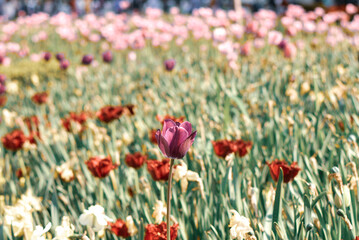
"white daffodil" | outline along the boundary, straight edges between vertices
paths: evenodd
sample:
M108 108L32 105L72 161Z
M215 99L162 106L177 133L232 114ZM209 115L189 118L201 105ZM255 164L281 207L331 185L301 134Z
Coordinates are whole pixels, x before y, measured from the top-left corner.
M14 206L5 206L4 211L4 225L9 229L9 233L12 229L15 237L20 237L25 235L30 236L33 229L32 213L24 206L18 204Z
M246 239L249 233L253 231L250 225L250 223L249 219L245 217L240 215L237 211L233 210L230 210L231 214L232 212L232 217L231 217L229 226L230 228L230 233L231 239L237 239L239 240Z
M42 209L41 205L42 199L41 197L37 197L33 195L31 189L27 190L25 194L21 195L21 199L19 200L18 200L17 204L23 205L29 211L33 210L38 211L39 211Z
M174 180L178 182L180 179L181 181L181 188L182 192L186 192L188 185L188 181L193 181L198 183L202 197L204 197L204 189L202 180L199 176L198 173L188 170L188 168L186 164L181 160L179 165L176 166L174 170L173 177Z
M46 237L42 235L45 235L51 228L52 224L50 223L48 223L44 229L43 227L39 225L35 227L35 229L32 234L31 239L32 240L46 240Z
M96 232L101 231L108 223L113 221L112 219L105 215L103 207L99 205L95 205L90 207L89 206L88 210L84 210L84 213L80 215L79 220L80 224L91 228Z
M132 216L127 216L126 219L126 227L128 228L128 232L130 235L131 236L135 236L133 235L137 234L138 230L134 223Z
M64 216L62 219L61 225L56 227L55 232L55 238L52 240L69 240L69 237L73 235L74 233L74 226L70 223L70 219L68 216Z
M5 125L11 128L15 126L15 120L17 116L17 113L16 112L12 112L7 109L4 109L2 112L2 117L5 123Z
M160 224L162 221L163 217L167 215L167 211L166 206L163 202L158 200L155 205L153 214L152 215L153 218L155 218L155 222L156 224Z

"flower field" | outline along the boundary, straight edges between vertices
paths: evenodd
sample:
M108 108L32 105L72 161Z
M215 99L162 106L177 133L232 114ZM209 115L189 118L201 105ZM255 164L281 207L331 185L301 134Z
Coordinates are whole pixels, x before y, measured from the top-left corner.
M358 149L359 73L358 55L359 39L359 16L357 6L347 5L344 12L327 12L320 8L307 12L300 6L290 5L283 16L265 9L255 13L202 9L195 10L192 15L181 15L176 8L167 15L156 9L148 9L142 14L107 14L103 16L88 15L78 18L63 13L53 16L40 13L0 23L0 99L1 113L0 136L0 239L53 240L80 239L117 239L126 238L135 240L264 239L341 239L348 240L359 239Z

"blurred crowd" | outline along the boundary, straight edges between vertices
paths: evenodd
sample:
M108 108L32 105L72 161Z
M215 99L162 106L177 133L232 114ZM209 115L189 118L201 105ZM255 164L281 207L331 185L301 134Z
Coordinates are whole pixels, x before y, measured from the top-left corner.
M150 7L164 9L162 10L167 11L172 7L177 7L184 13L189 13L193 10L202 7L206 7L228 9L233 9L235 0L0 0L0 14L7 19L12 19L20 15L28 15L37 12L45 12L52 15L59 12L72 13L81 16L87 13L103 14L110 11L118 13L126 11L140 11L145 8ZM283 11L285 6L289 3L301 4L307 6L331 6L352 3L357 5L359 0L240 0L241 4L246 8L250 8L249 10L255 11L261 8L270 8L279 13Z

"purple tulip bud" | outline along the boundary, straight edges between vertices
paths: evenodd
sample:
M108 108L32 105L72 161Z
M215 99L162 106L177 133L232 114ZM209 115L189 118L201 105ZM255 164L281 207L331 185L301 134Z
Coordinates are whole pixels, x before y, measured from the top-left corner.
M49 61L50 60L52 55L51 54L50 52L45 52L43 56L43 57L45 61Z
M2 74L0 74L0 85L4 85L6 80L6 76Z
M82 64L86 65L90 65L93 60L93 56L91 55L84 55L82 59Z
M165 60L164 64L167 71L172 71L174 68L176 64L176 61L173 59L167 59L169 60Z
M192 128L191 123L186 121L182 123L175 122L169 119L165 119L162 131L159 128L156 133L156 137L158 145L161 151L166 157L176 159L180 159L184 157L189 149L192 145L196 137L197 131L192 132Z
M56 55L56 59L61 62L61 61L65 59L65 57L63 53L57 53Z
M104 62L108 63L112 62L113 58L112 52L111 51L107 51L103 53L102 56Z
M60 67L62 70L66 70L69 66L70 64L68 60L64 59L60 62Z
M3 62L5 58L4 56L0 55L0 64L3 64Z
M5 92L6 94L6 86L4 85L0 85L0 95L4 94Z

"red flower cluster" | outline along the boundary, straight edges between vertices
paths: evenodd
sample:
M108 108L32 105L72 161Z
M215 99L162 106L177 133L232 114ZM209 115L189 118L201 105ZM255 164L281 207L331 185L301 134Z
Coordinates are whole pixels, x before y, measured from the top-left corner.
M123 114L127 115L132 116L135 114L134 111L135 106L131 104L127 104L129 105L121 106L111 106L113 105L106 106L100 109L96 114L96 115L99 119L101 121L105 123L108 123L120 118Z
M47 102L48 98L48 93L46 92L39 92L41 93L36 93L36 94L31 97L33 98L31 98L34 103L39 104L43 104Z
M119 237L126 238L130 237L130 235L128 231L128 229L124 220L120 219L116 219L118 220L114 223L109 223L110 228L111 226L111 231L117 236Z
M125 163L130 167L137 169L141 168L144 163L147 159L147 156L145 155L143 155L139 152L137 152L133 154L127 154L125 158Z
M18 150L22 148L26 140L26 138L22 130L15 130L3 136L1 140L3 145L6 149L14 151Z
M215 153L217 156L225 158L228 154L234 153L238 154L240 157L244 157L249 151L252 147L252 142L250 141L245 141L241 139L237 140L224 140L212 141L212 144L214 148Z
M167 181L169 177L170 163L169 165L170 160L168 159L163 159L162 161L156 160L147 160L147 169L150 174L155 181L159 181L164 180L162 181Z
M168 115L163 116L157 115L156 118L163 126L165 120L168 119L172 120L172 121L181 123L183 122L185 118L184 116L178 117L179 118L166 114Z
M146 230L144 240L167 240L167 224L164 222L160 223L162 224L149 224L146 226ZM170 227L170 238L171 240L175 240L177 237L179 225L178 224L174 224L174 225Z
M85 125L84 125L87 119L88 115L84 112L78 114L73 112L70 112L68 117L62 119L62 124L65 129L69 132L71 131L71 122L75 122L80 124L81 126L81 131L85 130Z
M117 168L117 165L114 165L110 156L105 157L95 156L97 157L92 157L87 161L85 163L90 171L94 177L102 178L107 177L111 170Z
M277 182L280 174L280 169L282 169L283 173L283 178L285 183L292 181L299 172L301 169L297 166L297 162L293 162L289 167L288 163L284 160L280 160L276 159L270 163L266 163L269 167L271 176L273 180Z
M102 108L96 113L96 115L99 119L101 121L105 123L108 123L120 118L123 113L124 110L122 106L106 106Z

